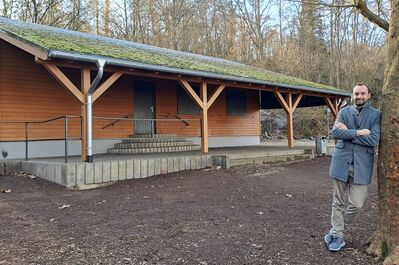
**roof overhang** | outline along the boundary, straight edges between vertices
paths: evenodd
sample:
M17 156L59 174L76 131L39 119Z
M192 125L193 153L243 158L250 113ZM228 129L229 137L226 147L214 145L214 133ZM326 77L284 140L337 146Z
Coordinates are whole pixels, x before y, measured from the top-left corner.
M109 66L119 67L129 69L136 69L160 73L174 74L178 76L188 76L199 77L207 79L213 79L223 81L233 82L242 84L244 89L245 88L252 85L251 89L266 90L261 87L289 90L295 93L304 93L306 94L302 99L298 106L299 107L321 106L326 104L323 96L327 95L335 97L343 98L352 96L349 92L307 87L301 86L290 85L248 78L220 74L209 72L181 69L158 65L154 65L138 62L107 57L85 54L74 53L54 50L50 50L48 54L49 59L59 59L64 60L94 63L101 59L106 61L106 65ZM281 108L281 106L271 91L261 91L261 108Z
M0 38L16 47L17 47L43 60L47 60L48 58L47 54L48 55L46 50L36 46L31 43L27 43L22 39L18 38L16 35L9 32L3 31L5 30L0 29Z
M298 105L297 108L309 107L326 106L326 103L324 98L323 95L316 95L308 94L303 96ZM267 91L261 91L261 109L281 109L282 107L281 105L276 98L273 92ZM346 96L344 95L340 95L342 99L343 98L350 97L350 94Z

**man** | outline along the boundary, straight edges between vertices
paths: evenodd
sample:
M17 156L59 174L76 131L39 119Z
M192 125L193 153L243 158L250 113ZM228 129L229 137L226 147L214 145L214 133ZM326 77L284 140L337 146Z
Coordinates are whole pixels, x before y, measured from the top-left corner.
M328 234L325 235L324 240L327 246L330 251L338 251L345 246L344 235L344 230L352 221L355 216L363 206L367 193L367 188L371 181L374 163L374 151L379 142L380 134L380 130L381 112L369 105L369 101L371 94L368 87L364 84L359 83L354 87L352 97L354 104L341 109L335 122L332 131L332 135L337 141L335 151L330 165L329 174L332 178L334 191L333 196L331 220L331 228Z

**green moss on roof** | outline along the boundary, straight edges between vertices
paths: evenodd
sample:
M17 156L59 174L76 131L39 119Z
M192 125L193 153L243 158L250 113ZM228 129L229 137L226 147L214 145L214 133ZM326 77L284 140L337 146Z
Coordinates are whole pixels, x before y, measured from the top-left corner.
M192 70L253 79L287 85L338 91L335 88L328 86L277 73L254 67L225 60L181 52L174 51L151 46L145 45L88 34L35 24L28 23L0 18L0 27L5 33L10 35L46 51L54 50L101 56L127 60L153 65L162 66L178 69L187 70Z

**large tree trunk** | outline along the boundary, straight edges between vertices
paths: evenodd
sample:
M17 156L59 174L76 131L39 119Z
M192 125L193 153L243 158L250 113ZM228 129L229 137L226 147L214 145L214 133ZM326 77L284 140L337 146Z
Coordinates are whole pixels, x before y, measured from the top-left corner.
M392 3L392 11L388 37L388 57L385 72L385 76L384 85L382 91L383 104L382 113L381 140L379 149L378 170L379 212L379 226L373 237L368 251L380 257L385 258L384 265L388 265L399 264L399 0L394 0Z

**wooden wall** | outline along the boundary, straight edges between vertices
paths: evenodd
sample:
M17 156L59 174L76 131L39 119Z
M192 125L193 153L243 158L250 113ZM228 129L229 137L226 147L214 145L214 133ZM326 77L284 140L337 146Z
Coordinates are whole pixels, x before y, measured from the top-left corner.
M42 66L35 63L33 56L1 40L0 41L0 121L0 141L23 140L25 136L24 124L4 123L4 121L22 121L31 120L40 121L64 115L80 116L81 107L80 102L54 79ZM133 92L132 83L128 77L122 77L93 104L93 116L121 117L132 112L133 98ZM43 124L29 124L29 139L64 139L64 120ZM104 129L101 128L112 121L95 119L93 125L94 137L123 137L132 133L132 122L119 122L115 126ZM69 138L80 138L80 119L75 118L70 121ZM80 71L68 69L65 73L76 86L80 88Z
M42 66L35 63L33 56L5 42L0 39L0 122L0 141L6 141L23 140L25 133L23 124L3 123L8 121L44 120L64 115L80 116L81 105L79 101L56 81ZM226 93L221 93L209 111L209 136L255 136L260 135L260 120L258 91L247 90L248 112L246 116L227 116ZM134 77L124 75L107 90L93 105L93 115L97 117L101 116L110 117L122 117L133 112L134 92ZM156 80L156 119L175 118L177 114L177 82L168 80ZM200 136L200 115L178 115L184 119L197 119L193 121L188 121L189 127L180 121L167 122L163 121L157 121L157 133L164 133L188 136ZM113 121L94 119L93 130L94 138L116 138L125 137L133 132L133 121L120 121L113 126L102 128ZM64 120L43 124L30 124L29 139L64 139ZM80 138L80 119L72 119L70 123L68 137L73 138ZM76 86L80 88L80 70L61 68ZM93 72L92 77L97 73Z
M247 90L247 114L243 116L227 116L227 102L226 91L222 92L208 111L209 131L209 136L256 136L260 135L260 117L258 91L252 90ZM156 115L157 119L161 119L168 118L175 119L177 114L182 119L195 119L195 121L186 121L191 124L187 126L180 121L172 122L157 122L157 133L173 133L186 136L200 136L200 122L199 124L200 115L184 115L178 114L177 105L177 83L173 81L161 80L156 83ZM212 95L212 89L209 89L208 95Z

